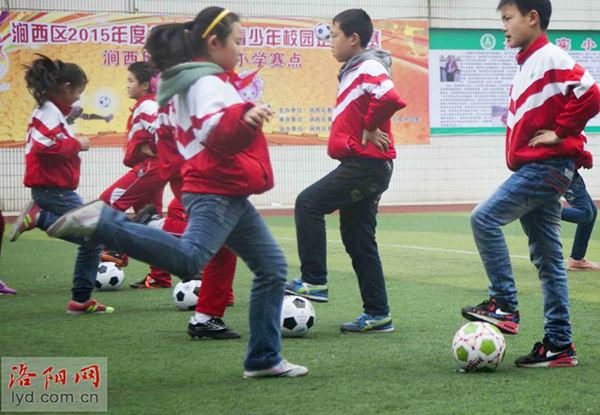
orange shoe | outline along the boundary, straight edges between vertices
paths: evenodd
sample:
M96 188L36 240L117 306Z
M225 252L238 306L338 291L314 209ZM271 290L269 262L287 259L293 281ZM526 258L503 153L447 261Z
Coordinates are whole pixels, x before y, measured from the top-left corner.
M576 260L572 258L569 258L568 262L567 271L600 271L600 264L588 261L584 257L580 260Z
M95 299L91 299L84 303L80 303L70 299L66 309L67 314L82 314L105 313L114 313L114 308L105 305L97 302Z
M151 274L147 274L141 281L129 284L132 289L143 289L164 288L171 288L171 284L157 281L153 278Z
M100 257L100 262L112 262L122 268L126 267L128 264L128 257L126 254L122 254L115 252L106 250L102 250Z

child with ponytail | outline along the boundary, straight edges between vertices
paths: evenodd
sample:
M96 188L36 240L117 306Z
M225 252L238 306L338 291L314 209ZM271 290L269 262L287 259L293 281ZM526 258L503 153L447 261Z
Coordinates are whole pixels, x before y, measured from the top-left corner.
M158 26L152 30L145 47L162 73L157 95L159 106L170 104L175 125L177 148L185 160L182 170L183 179L182 200L188 216L188 225L183 236L179 239L161 230L131 222L124 214L99 201L72 211L62 217L49 231L50 236L61 237L79 235L94 243L101 243L186 279L193 279L222 246L226 245L245 262L254 275L250 296L249 311L250 334L244 362L244 378L275 377L298 377L309 373L307 368L289 363L281 358L280 318L287 268L285 257L263 220L248 199L250 195L265 192L274 186L267 144L261 127L273 114L270 109L245 102L232 84L238 80L233 71L237 63L242 36L242 29L237 15L219 7L210 7L201 11L191 23Z
M71 112L71 105L79 99L88 82L87 76L78 65L50 59L42 54L27 67L25 76L27 87L37 104L29 123L26 140L24 185L31 188L32 200L21 213L13 226L9 239L14 242L23 232L37 227L45 231L63 214L83 204L81 197L74 190L78 187L80 174L80 162L79 153L89 149L89 140L84 137L76 139L65 117ZM75 314L92 313L112 313L114 309L99 303L91 298L96 278L100 251L99 244L91 245L77 236L63 238L80 245L75 265L72 293L72 298L67 305L67 313Z

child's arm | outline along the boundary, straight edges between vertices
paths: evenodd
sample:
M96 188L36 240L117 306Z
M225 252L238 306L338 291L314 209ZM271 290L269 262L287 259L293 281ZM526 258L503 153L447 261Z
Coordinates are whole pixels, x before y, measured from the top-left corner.
M30 125L29 132L31 140L31 152L43 155L66 158L67 159L75 156L81 151L87 150L80 141L70 135L61 123L55 123L44 122L37 118L33 118ZM52 125L53 123L55 127L48 127Z
M154 133L155 128L154 124L157 115L158 107L156 102L148 100L143 102L136 110L134 114L130 130L128 132L126 154L124 160L124 164L129 167L132 167L149 156L150 154L143 151L144 147L151 149L150 144L154 145Z
M188 95L188 107L191 111L191 127L194 137L204 146L224 156L230 156L242 151L252 144L260 130L260 127L254 127L244 120L245 115L254 109L254 104L244 102L234 88L218 78L209 75L193 86Z
M571 73L569 78L566 82L568 86L567 93L568 101L563 110L556 118L556 127L554 131L558 137L562 139L568 136L578 136L584 129L588 121L596 116L600 111L600 90L597 85L587 71L577 64L576 64Z
M385 122L391 118L394 113L406 106L406 103L402 101L391 79L388 75L383 66L377 62L370 61L365 64L373 67L367 69L368 72L362 75L364 77L363 88L370 96L370 102L367 113L363 120L364 122L364 129L370 132L374 131L381 127Z
M541 145L552 146L560 144L564 138L571 136L579 136L584 129L588 121L596 116L600 111L600 90L589 73L576 63L566 82L567 86L565 94L568 100L563 110L555 119L556 127L554 130L540 130L535 133L533 138L529 141L529 147L536 147Z

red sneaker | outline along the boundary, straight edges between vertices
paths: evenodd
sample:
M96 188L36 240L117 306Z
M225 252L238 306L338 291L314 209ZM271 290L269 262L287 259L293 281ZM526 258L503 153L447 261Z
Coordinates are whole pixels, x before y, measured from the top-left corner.
M143 279L137 282L129 284L132 289L143 289L164 288L171 288L171 283L165 283L154 280L151 274L147 274Z
M462 314L467 320L474 321L480 321L487 322L494 325L504 333L514 335L519 333L519 322L520 320L519 311L504 311L497 303L495 297L490 297L489 300L486 300L476 306L467 306L462 309Z
M13 225L9 237L9 241L13 242L16 241L21 234L37 227L37 223L41 209L34 201L30 201L21 212L16 220Z
M532 351L527 355L519 357L515 362L516 365L520 367L538 368L549 367L572 367L577 366L578 362L576 352L572 343L563 347L557 347L550 343L547 338L544 338L542 342L537 342L534 346Z
M67 314L81 314L104 313L114 313L114 308L105 305L97 302L95 299L91 299L84 303L80 303L70 299L66 309Z
M106 250L103 250L100 255L100 262L112 262L116 264L122 268L126 267L128 264L128 255Z

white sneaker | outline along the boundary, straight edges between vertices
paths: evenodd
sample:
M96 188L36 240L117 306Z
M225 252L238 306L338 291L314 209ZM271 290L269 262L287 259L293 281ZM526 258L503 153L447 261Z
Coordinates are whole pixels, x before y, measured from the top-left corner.
M99 220L103 207L107 205L101 199L93 202L83 205L68 212L62 216L52 225L46 231L49 236L57 238L73 237L80 238L84 238L93 236Z
M308 372L308 368L298 365L292 364L286 361L287 360L282 360L280 363L273 367L268 369L253 371L244 371L243 375L244 379L250 379L268 377L298 377L306 375Z

